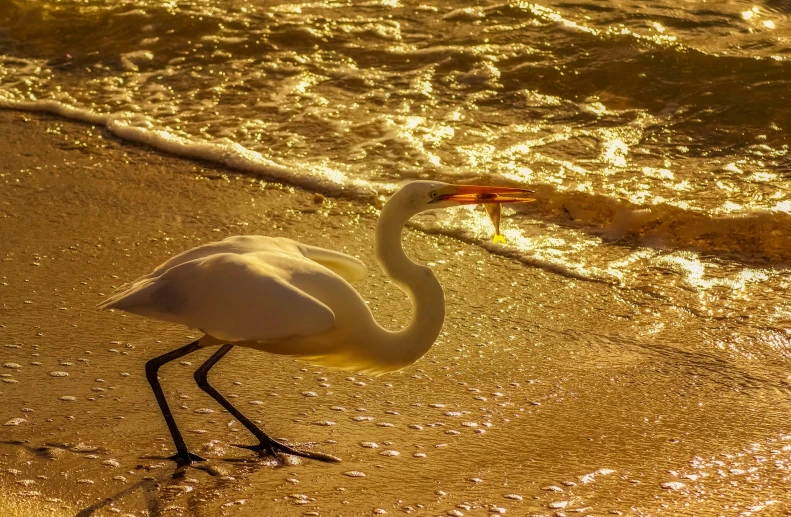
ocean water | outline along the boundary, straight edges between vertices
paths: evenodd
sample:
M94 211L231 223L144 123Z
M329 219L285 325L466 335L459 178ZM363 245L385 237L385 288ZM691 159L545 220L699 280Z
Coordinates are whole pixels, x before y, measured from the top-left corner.
M708 341L688 344L691 349L762 364L784 390L791 343L791 311L787 294L791 256L791 161L789 147L791 121L791 9L784 1L624 0L514 2L406 1L331 2L212 0L6 0L0 4L0 106L45 111L103 126L119 137L178 154L212 160L243 172L377 205L403 181L417 178L522 186L536 190L537 202L504 210L505 245L491 243L492 229L482 208L423 215L414 224L427 232L443 233L572 279L607 284L619 298L644 304L646 313L674 310L707 328Z

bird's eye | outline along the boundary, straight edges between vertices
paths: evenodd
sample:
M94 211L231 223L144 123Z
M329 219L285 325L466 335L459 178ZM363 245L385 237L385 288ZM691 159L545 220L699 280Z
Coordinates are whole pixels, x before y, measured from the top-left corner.
M438 197L436 196L438 195L437 192L432 192L431 195L432 198Z

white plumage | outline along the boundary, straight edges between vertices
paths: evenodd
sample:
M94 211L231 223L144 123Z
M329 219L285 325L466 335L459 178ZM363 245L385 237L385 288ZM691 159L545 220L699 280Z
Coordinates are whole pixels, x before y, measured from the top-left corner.
M106 301L101 308L116 308L132 313L196 328L222 342L265 342L299 336L318 334L332 329L335 324L335 316L331 308L315 296L320 293L349 289L346 280L362 279L366 270L363 263L349 255L300 244L290 239L259 236L234 236L221 241L202 245L172 258Z
M299 243L289 239L260 236L237 236L200 246L169 259L151 273L136 280L102 303L101 308L116 309L201 330L206 335L197 342L148 362L147 373L179 451L178 461L193 461L169 411L155 374L160 365L204 346L225 345L196 374L199 384L245 424L272 453L273 447L295 453L286 446L273 441L208 385L204 375L234 344L278 354L296 356L318 364L379 374L403 368L420 358L432 345L441 331L445 313L444 293L432 270L411 261L401 248L401 232L408 219L420 211L466 204L524 202L528 191L501 187L455 186L437 182L417 181L405 185L384 205L376 230L375 251L380 267L395 284L409 295L414 309L410 324L400 331L388 331L377 324L368 306L349 282L362 278L366 271L364 264L350 255Z

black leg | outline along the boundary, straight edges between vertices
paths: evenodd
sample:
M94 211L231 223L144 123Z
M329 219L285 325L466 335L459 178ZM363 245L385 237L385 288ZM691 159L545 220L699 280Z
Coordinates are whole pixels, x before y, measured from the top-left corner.
M146 377L154 393L158 404L166 422L174 443L177 449L177 453L168 459L176 461L178 465L182 465L191 464L197 461L205 461L204 459L189 452L187 447L170 410L158 379L158 370L164 364L184 356L201 348L198 341L192 343L157 357L148 361L145 367Z
M233 345L225 344L194 372L194 378L199 387L206 392L248 429L259 440L259 444L255 446L242 446L259 452L267 452L274 455L279 451L285 453L328 462L340 462L338 458L330 455L314 452L300 451L272 439L234 406L208 382L207 377L209 370L232 349Z

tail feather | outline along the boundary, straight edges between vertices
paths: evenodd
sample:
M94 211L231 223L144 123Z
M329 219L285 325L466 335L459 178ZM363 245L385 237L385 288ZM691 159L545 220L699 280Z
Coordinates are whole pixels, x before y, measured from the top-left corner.
M155 279L147 278L143 278L122 286L117 289L112 295L97 305L98 310L119 309L128 311L137 306L143 306L149 304L151 300L151 292Z

